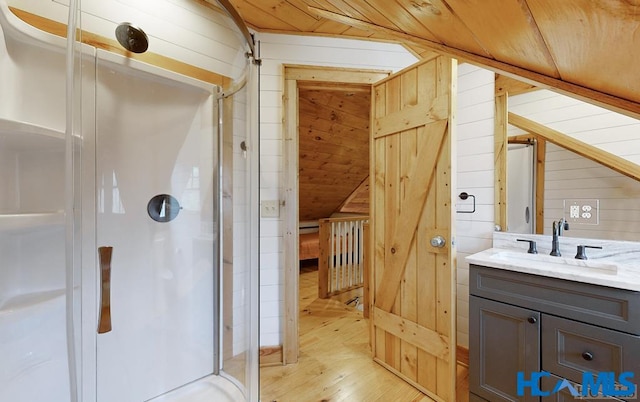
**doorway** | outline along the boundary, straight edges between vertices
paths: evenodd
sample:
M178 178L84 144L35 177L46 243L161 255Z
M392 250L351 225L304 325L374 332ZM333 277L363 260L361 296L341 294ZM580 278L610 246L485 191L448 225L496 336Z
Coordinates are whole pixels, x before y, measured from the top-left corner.
M301 302L318 298L336 298L354 307L362 309L362 259L364 251L361 242L362 225L368 217L369 209L368 183L369 179L369 132L371 101L371 86L367 84L337 84L328 82L298 83L299 127L298 132L299 198L299 243L300 275L308 279L315 279L313 286L303 286L299 288ZM326 237L328 231L333 232L327 236L335 238L331 249Z
M299 223L304 220L300 206L315 186L319 189L315 194L334 193L340 185L342 192L337 201L331 201L334 209L329 212L324 211L314 212L316 214L329 214L339 208L342 204L364 180L358 173L342 172L343 180L353 182L348 185L344 185L334 182L336 173L327 174L323 169L349 169L350 147L354 140L346 136L332 134L330 130L321 135L307 130L309 137L309 147L327 147L327 141L321 138L333 139L335 147L342 150L343 157L337 158L327 152L301 147L297 129L301 126L301 116L305 104L309 105L323 103L323 119L316 119L315 128L324 120L329 123L340 118L336 111L331 112L331 106L346 105L338 99L348 98L349 90L362 92L370 90L371 84L388 76L391 72L306 66L285 66L285 167L284 180L285 194L284 201L289 207L284 218L285 231L284 252L285 276L285 323L283 345L283 359L285 364L294 363L298 360L299 262ZM310 186L303 191L302 182L308 178ZM305 166L302 161L309 162L306 172L301 170ZM344 163L334 163L336 159L344 160Z
M376 309L370 322L376 331L371 343L374 350L374 360L425 392L437 395L444 400L455 399L456 367L455 336L456 306L454 228L452 208L452 192L455 187L455 171L451 162L451 144L455 142L455 122L453 113L456 64L450 59L439 57L424 61L392 77L368 81L376 84L372 94L375 98L373 138L371 164L376 175L375 186L376 214L372 220L379 223L371 230L376 247L374 255ZM298 199L297 160L299 118L298 99L301 73L289 74L285 65L285 197L285 204L290 207L284 218L284 243L291 248L285 250L285 302L284 363L295 363L298 357L298 299L297 218L299 211ZM417 360L402 358L403 342L417 356ZM418 310L432 315L428 320L415 321ZM409 297L399 297L405 289L410 290ZM401 300L402 308L394 309L396 300ZM407 374L413 367L415 380ZM326 81L313 74L310 79ZM403 278L407 278L408 286L403 287ZM388 195L379 191L388 188ZM379 245L385 253L378 253ZM405 304L416 308L405 309Z

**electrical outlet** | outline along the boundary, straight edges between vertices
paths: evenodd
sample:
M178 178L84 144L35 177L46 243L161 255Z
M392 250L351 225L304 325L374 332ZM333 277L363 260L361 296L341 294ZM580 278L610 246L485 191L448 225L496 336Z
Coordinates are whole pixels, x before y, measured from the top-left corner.
M568 223L595 225L599 224L599 199L577 199L575 200L564 200L564 216Z
M262 200L261 203L261 217L265 218L270 217L279 217L280 208L280 204L279 200Z

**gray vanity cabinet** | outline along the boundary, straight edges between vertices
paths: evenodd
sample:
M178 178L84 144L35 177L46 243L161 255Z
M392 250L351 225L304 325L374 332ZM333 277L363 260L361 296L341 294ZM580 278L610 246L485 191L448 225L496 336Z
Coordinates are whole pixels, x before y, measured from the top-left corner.
M470 314L473 318L470 323L470 355L470 388L479 396L489 401L512 401L517 399L517 372L531 373L540 371L540 313L527 309L474 296L470 296ZM529 396L525 401L536 401L540 399Z
M565 379L574 384L581 384L583 373L614 372L618 374L625 372L635 373L634 383L640 383L640 292L629 291L481 266L471 264L470 269L470 320L469 324L470 338L469 352L470 358L470 401L554 401L575 400L566 390L547 397L531 396L530 388L526 388L524 396L517 396L517 372L523 372L526 380L531 380L531 374L543 371L551 373L553 377L543 377L540 386L542 391L552 390L559 380Z

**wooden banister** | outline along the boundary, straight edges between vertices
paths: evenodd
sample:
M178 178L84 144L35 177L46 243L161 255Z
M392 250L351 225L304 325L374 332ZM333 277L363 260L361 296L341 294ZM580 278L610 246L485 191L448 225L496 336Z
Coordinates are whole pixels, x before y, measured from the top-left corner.
M329 258L331 251L331 223L326 219L321 219L319 222L319 248L318 271L318 298L325 298L329 297L328 285L329 277Z
M370 272L370 258L369 253L370 229L369 222L365 222L363 226L363 236L364 240L363 249L363 315L365 318L369 318L370 307L370 287L371 283Z
M368 222L369 216L352 216L350 217L329 218L319 219L319 249L318 272L318 298L324 298L363 286L363 278L364 272L363 263L364 252L363 223Z

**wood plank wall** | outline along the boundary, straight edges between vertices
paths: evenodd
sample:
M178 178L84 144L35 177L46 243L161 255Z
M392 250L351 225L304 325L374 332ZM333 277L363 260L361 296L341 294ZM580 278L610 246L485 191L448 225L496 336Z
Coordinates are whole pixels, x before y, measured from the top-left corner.
M339 212L344 213L352 213L359 214L368 215L370 211L370 201L369 197L370 193L369 188L369 177L367 176L354 192L347 198L343 204L339 209Z
M245 52L244 41L236 35L229 28L228 18L221 9L205 2L176 4L169 0L158 0L156 7L145 9L125 4L116 0L83 0L82 5L82 41L93 46L143 61L154 65L208 82L224 86L229 82L229 77L239 77L245 65L244 57L237 57ZM60 2L31 2L23 0L16 0L12 2L14 12L22 19L44 31L60 36L66 36L66 15L69 8ZM149 37L149 50L141 54L135 54L126 51L116 42L114 33L117 22L129 21L137 25L144 22L142 27ZM176 35L176 28L180 28L180 35Z
M170 58L157 53L147 52L140 54L133 53L126 50L119 45L117 41L103 36L98 35L86 30L82 30L80 34L80 42L127 57L142 61L155 66L200 80L224 87L228 85L230 81L228 77L185 63L176 59ZM67 26L65 25L16 8L11 8L11 10L18 18L31 25L46 32L62 37L66 37L66 32Z
M458 256L457 260L458 274L458 306L458 316L457 327L458 345L468 348L468 327L469 311L468 296L469 292L468 281L468 265L465 260L466 256L491 247L494 225L494 73L468 64L461 64L459 68L457 121L458 149L457 161L458 167L458 193L465 192L476 196L476 212L472 214L458 213L456 223ZM457 210L470 210L472 199L464 200L457 198Z
M369 175L369 118L371 95L370 85L343 85L339 88L325 83L299 83L298 97L299 106L299 221L313 221L332 216Z

